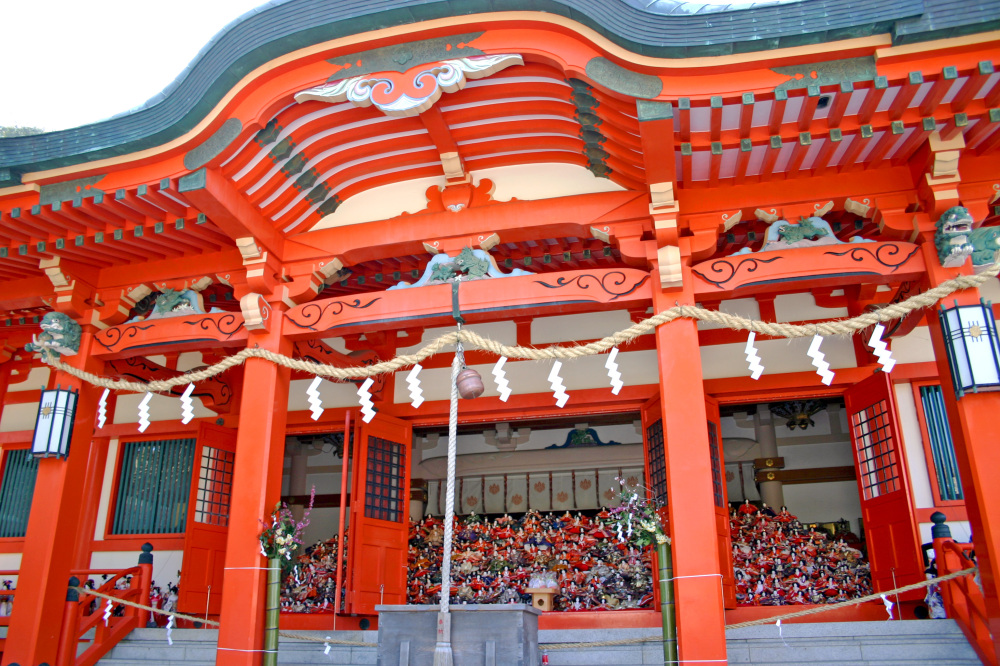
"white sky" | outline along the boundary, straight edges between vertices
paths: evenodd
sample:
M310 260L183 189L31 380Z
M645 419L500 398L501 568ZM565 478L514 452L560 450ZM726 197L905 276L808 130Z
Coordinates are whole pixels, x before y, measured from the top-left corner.
M0 125L37 126L49 131L87 124L133 108L161 91L183 70L205 44L228 23L266 0L170 0L164 3L151 0L3 0L0 14L4 28L0 41Z

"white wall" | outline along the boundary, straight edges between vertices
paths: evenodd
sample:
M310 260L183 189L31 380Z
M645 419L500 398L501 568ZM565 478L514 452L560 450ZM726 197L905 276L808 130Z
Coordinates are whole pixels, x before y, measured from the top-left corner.
M930 475L923 444L922 435L919 425L917 410L923 408L916 403L910 382L895 385L895 394L900 420L900 435L902 439L902 447L905 452L910 481L910 486L915 508L930 508L934 506Z
M153 550L153 581L164 590L169 582L177 584L178 579L177 571L181 569L183 551L159 551ZM140 551L111 551L107 552L96 552L92 554L90 566L93 569L115 569L120 570L136 566L138 562ZM95 581L100 582L100 576L94 576Z
M568 164L551 163L547 164L528 164L475 170L471 170L473 183L478 185L483 178L488 178L494 183L493 200L506 201L515 198L522 200L536 200L596 192L619 191L625 189L608 179L597 177L584 167ZM430 187L440 187L446 184L446 179L442 176L418 179L376 187L349 198L333 213L321 219L312 229L323 229L388 219L406 212L413 213L423 210L427 204L426 190Z

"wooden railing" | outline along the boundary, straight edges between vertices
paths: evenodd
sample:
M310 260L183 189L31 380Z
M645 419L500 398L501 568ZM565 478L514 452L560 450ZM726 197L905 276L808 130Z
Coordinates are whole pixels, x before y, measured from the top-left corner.
M939 586L948 617L954 619L961 628L982 662L990 666L998 666L998 656L989 627L985 599L982 591L972 574L946 581ZM938 575L941 576L975 566L972 544L955 542L950 535L950 529L944 524L944 514L936 513L931 516L934 523L933 539Z
M82 582L93 576L105 575L110 576L96 591L123 599L149 606L152 575L152 546L145 544L137 566L122 570L92 569L72 571L70 579L57 659L57 666L93 666L134 628L147 626L150 612L127 606L116 607L112 601L112 615L105 621L105 613L108 601L78 590ZM131 575L128 588L118 589L118 583ZM79 650L81 643L90 642L83 651ZM121 608L121 615L116 614L117 608ZM93 630L93 636L86 635Z

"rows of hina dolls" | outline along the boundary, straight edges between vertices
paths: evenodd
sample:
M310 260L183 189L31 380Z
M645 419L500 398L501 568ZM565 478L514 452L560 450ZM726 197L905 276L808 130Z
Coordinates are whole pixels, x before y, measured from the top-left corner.
M730 512L730 522L737 601L745 605L773 605L834 603L871 594L870 570L853 534L833 538L824 532L803 525L783 506L778 513L766 506L761 510L748 502Z
M650 553L620 542L613 533L614 523L606 511L595 515L544 513L532 510L518 517L504 515L492 519L473 514L455 519L451 596L452 603L532 603L526 589L546 586L558 589L553 606L562 611L609 609L652 608L652 583ZM871 591L869 567L853 539L832 538L824 532L805 527L783 507L778 513L746 503L730 513L737 600L744 605L773 605L830 603L868 595ZM318 612L335 610L337 543L336 537L305 548L283 583L281 609L287 612ZM443 520L430 516L410 525L407 602L413 604L437 603L440 599ZM346 551L341 566L346 571Z
M652 581L649 554L620 542L613 533L609 514L603 511L595 515L546 513L531 510L517 518L505 514L492 520L474 514L455 520L451 599L455 604L532 603L528 588L549 587L559 590L554 599L554 609L564 611L648 608L652 606ZM408 578L408 602L414 604L436 603L440 600L443 523L440 518L428 517L411 526Z

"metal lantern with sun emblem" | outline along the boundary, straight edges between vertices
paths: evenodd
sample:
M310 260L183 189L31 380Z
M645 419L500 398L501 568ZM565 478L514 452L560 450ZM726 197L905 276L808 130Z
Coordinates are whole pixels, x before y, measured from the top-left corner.
M43 388L32 443L32 454L37 457L52 457L63 458L67 456L73 429L78 398L78 392L70 389L62 389L58 387L52 391Z
M961 397L968 391L1000 390L1000 346L991 304L981 301L978 305L958 306L941 309L940 317L955 388L956 396Z

